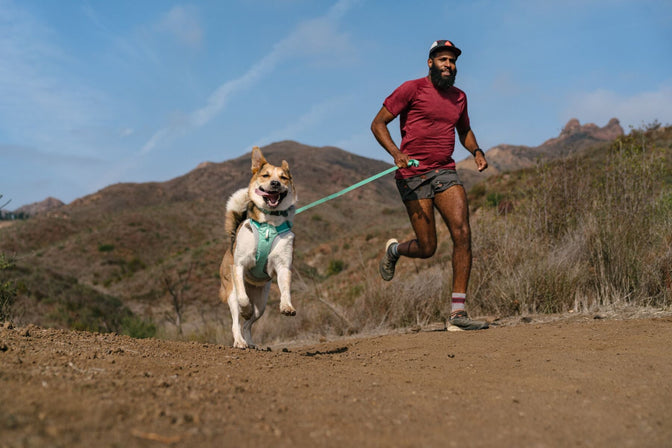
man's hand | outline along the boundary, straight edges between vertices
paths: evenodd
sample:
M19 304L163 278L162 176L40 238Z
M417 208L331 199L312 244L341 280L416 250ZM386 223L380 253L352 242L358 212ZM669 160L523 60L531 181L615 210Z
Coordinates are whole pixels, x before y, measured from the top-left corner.
M474 158L478 171L481 172L485 170L488 166L487 160L485 158L484 153L481 149L477 149L474 154Z
M405 168L409 166L409 161L410 159L408 155L400 152L398 152L394 157L394 164L399 168Z

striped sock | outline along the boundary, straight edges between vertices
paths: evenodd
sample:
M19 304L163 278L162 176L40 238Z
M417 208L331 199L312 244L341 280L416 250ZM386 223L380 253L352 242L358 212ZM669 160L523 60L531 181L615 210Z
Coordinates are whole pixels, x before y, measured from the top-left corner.
M394 243L389 246L388 253L397 259L401 256L400 255L398 251L398 243Z
M451 315L455 314L458 311L464 310L465 308L466 297L466 293L452 293L451 304Z

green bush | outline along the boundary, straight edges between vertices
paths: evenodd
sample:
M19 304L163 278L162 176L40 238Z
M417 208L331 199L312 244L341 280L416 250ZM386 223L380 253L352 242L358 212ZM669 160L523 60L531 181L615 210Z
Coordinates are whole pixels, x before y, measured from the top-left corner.
M14 304L16 296L16 289L11 281L2 279L0 275L0 322L8 320L12 317L12 308ZM12 260L7 258L4 254L0 253L0 271L8 271L14 268L14 264Z
M327 276L330 276L335 275L343 271L346 267L344 261L336 259L337 260L330 260L327 270Z
M128 316L122 319L120 333L131 337L141 339L154 337L157 331L156 326L152 323L145 320L137 316Z
M502 199L502 195L496 192L492 192L487 194L486 201L489 207L495 208L498 206Z

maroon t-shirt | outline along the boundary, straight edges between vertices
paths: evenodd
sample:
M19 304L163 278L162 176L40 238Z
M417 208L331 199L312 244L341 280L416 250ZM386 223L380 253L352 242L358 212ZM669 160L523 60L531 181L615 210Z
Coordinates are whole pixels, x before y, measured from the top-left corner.
M406 178L438 169L455 169L455 162L452 157L455 145L455 129L462 133L470 130L466 94L454 86L445 91L437 90L427 77L419 79L408 81L399 86L383 103L387 110L395 116L400 116L400 126L402 140L400 150L411 158L419 161L419 166L400 169L396 171L396 178Z

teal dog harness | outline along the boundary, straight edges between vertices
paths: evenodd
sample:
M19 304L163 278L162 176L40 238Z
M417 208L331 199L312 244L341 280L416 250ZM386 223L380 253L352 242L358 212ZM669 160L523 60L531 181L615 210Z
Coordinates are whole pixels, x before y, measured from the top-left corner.
M282 224L276 227L265 222L261 223L251 219L250 220L256 243L255 265L250 271L251 276L258 280L270 280L271 278L266 271L267 260L272 248L273 243L277 236L287 232L291 231L292 224L288 221L283 222Z

